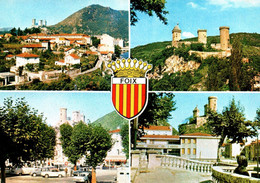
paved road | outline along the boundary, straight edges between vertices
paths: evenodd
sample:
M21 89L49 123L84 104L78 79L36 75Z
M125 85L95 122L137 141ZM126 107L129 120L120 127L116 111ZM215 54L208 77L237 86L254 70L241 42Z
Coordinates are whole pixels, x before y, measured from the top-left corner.
M62 183L73 183L73 177L54 178L44 178L39 176L35 177L33 177L29 175L25 175L23 176L19 176L7 177L6 182L7 183L49 183L53 182ZM97 182L100 183L114 183L114 177L116 177L117 171L118 170L101 170L97 169L96 172L97 178Z
M173 182L180 183L197 183L208 180L212 180L211 175L207 175L196 172L194 172L183 170L179 170L163 168L158 168L154 170L150 170L150 172L146 173L142 173L136 176L134 183L169 183Z

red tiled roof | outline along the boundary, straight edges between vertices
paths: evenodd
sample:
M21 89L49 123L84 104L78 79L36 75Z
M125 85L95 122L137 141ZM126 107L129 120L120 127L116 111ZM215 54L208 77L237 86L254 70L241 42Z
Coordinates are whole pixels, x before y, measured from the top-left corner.
M97 55L98 53L97 52L87 51L86 50L86 54L90 54Z
M24 40L28 38L30 36L17 36L18 40L20 38Z
M65 52L71 50L73 48L68 48L64 50Z
M109 52L107 51L102 51L99 53L107 55Z
M31 58L35 58L40 57L38 55L27 53L24 53L16 55L18 57Z
M27 44L29 45L25 45L22 47L27 48L42 48L42 45L40 44Z
M109 133L116 133L120 132L120 129L116 129L116 130L109 131Z
M159 130L164 131L170 131L170 129L171 131L170 126L149 126L149 128L144 127L146 128L143 129L147 130L158 130L161 131Z
M58 62L65 63L65 61L63 60L61 60Z
M202 133L198 132L198 133L184 134L180 136L212 136L212 135L204 133Z
M175 135L145 135L142 137L140 138L174 138L177 139L175 138L179 139L179 136Z
M75 54L71 54L69 55L75 59L79 59L81 58L77 55Z
M99 44L98 47L105 46L105 44Z
M10 54L5 57L9 58L13 57L15 56Z

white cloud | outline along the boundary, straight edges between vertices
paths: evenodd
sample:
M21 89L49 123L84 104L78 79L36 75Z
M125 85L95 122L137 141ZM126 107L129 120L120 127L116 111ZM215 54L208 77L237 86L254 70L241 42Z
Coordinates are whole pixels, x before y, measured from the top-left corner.
M197 8L198 6L198 5L192 2L190 2L186 4L189 5L193 8Z
M207 9L203 7L202 7L197 4L193 2L190 2L186 4L188 5L195 9Z
M260 0L206 0L210 3L208 4L219 6L223 9L232 8L245 8L256 7L260 7Z
M183 32L182 35L183 38L191 38L196 37L190 32Z

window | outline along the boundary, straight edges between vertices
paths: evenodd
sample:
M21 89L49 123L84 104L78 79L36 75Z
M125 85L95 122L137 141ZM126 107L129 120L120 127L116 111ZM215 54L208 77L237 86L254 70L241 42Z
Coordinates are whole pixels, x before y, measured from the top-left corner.
M185 154L185 148L182 148L182 154Z
M191 139L188 139L188 144L190 144L191 143Z
M190 155L191 151L191 149L189 147L187 150L187 154Z
M196 144L196 139L193 139L193 143Z
M196 155L196 148L193 148L193 155Z
M182 139L182 144L185 144L185 139Z

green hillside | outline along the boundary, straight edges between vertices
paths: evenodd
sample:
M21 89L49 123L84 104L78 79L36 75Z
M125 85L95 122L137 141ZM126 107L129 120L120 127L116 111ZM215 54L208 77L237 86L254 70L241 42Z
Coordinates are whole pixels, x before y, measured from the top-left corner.
M100 124L105 128L109 130L114 130L118 128L116 127L120 127L123 123L127 123L129 121L125 119L118 115L116 111L112 111L114 112L109 113L104 116L93 122L95 124Z
M159 42L151 43L146 45L138 46L134 48L131 49L131 57L133 58L142 59L146 61L151 61L154 56L157 55L168 46L171 46L171 41L165 41L163 42ZM260 57L260 34L254 33L232 33L234 34L230 34L230 40L231 44L235 37L238 37L243 45L243 49L245 57L246 56L252 56L259 55ZM220 41L220 37L218 36L208 36L207 39L208 44L215 43L219 43ZM192 38L182 40L184 41L196 41L199 39L196 37Z
M108 34L116 38L122 38L128 41L128 11L120 11L114 10L109 7L105 7L98 5L91 5L80 10L76 12L57 24L49 27L50 29L55 30L61 33L83 33L91 35L95 35Z
M232 88L232 82L230 79L235 76L231 71L233 67L230 61L230 58L224 58L210 57L203 59L194 54L190 55L189 52L191 50L208 52L217 51L210 47L211 43L220 43L220 36L208 36L207 43L205 47L200 43L193 43L189 46L183 45L177 48L171 47L171 41L159 42L152 43L131 49L131 58L141 59L150 63L153 64L153 70L149 73L154 73L155 79L151 78L149 82L149 89L153 91L195 91L199 90L212 91L228 91L237 90ZM241 63L243 58L249 58L249 63L236 64L243 73L239 77L240 86L239 91L245 91L258 90L253 88L254 76L260 73L260 34L254 33L235 33L230 35L231 45L237 37L241 45L242 53L240 61ZM171 55L175 55L182 57L183 63L178 65L179 71L172 73L164 72L165 62ZM199 65L198 69L193 70L183 71L180 69L189 61L195 61L197 65ZM197 41L197 37L183 40L184 41Z

